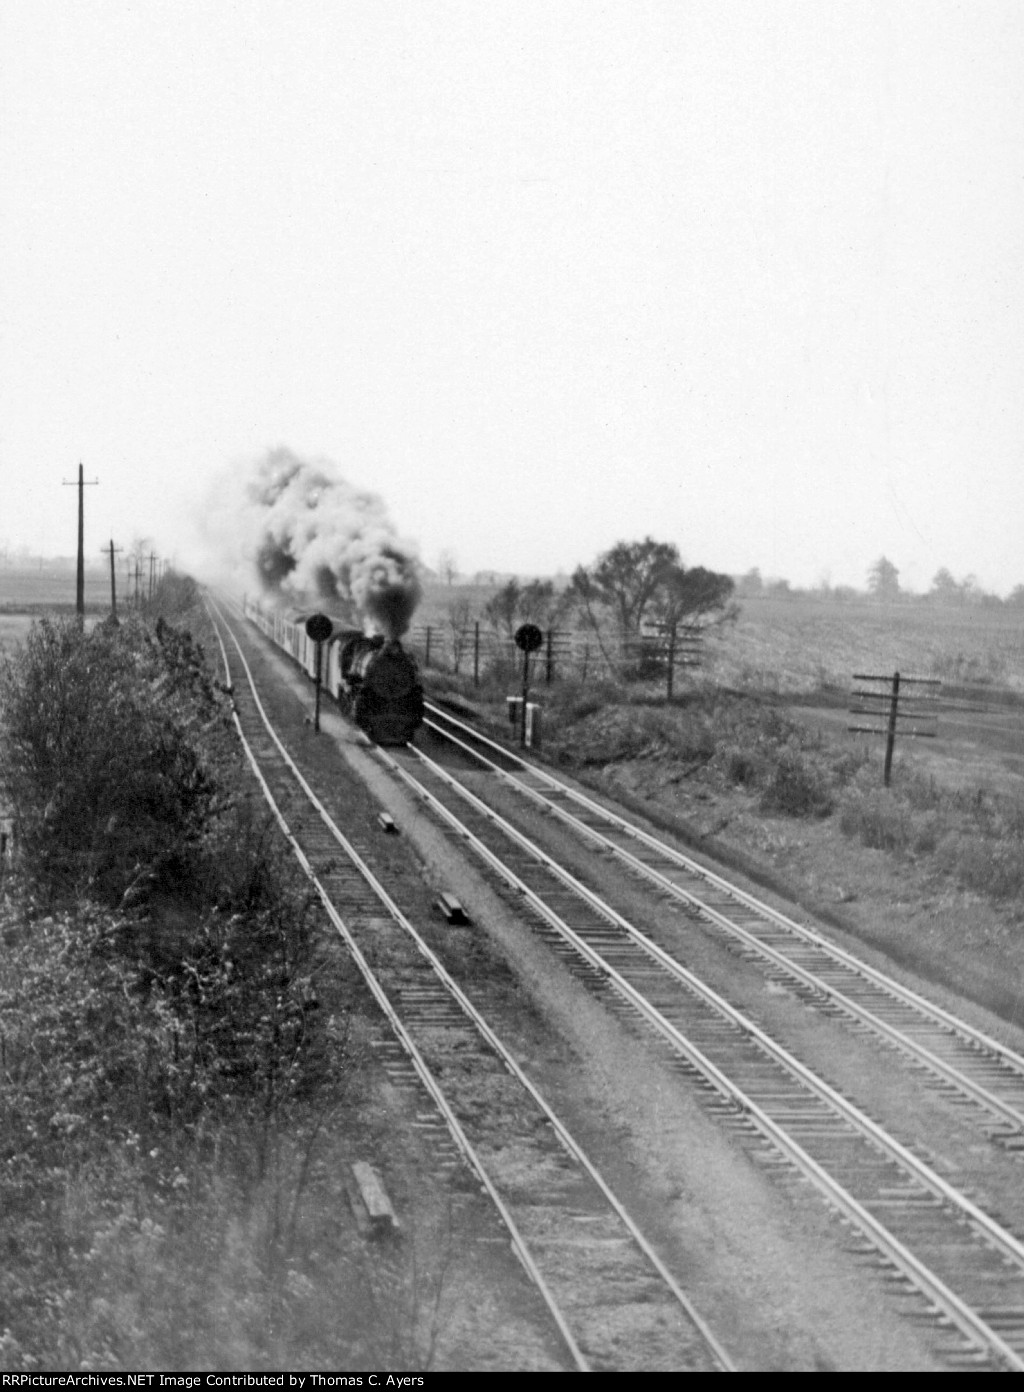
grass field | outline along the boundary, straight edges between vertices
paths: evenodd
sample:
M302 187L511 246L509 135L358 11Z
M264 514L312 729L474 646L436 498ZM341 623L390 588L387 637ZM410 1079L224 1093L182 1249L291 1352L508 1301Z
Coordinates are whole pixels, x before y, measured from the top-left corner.
M739 620L708 641L709 668L720 681L739 686L759 686L784 692L810 691L825 686L849 687L853 672L931 676L947 682L989 684L1024 691L1024 613L1009 607L983 606L943 607L919 603L883 605L866 601L843 603L805 596L787 600L760 598L742 600Z
M0 567L0 649L17 646L24 638L35 619L43 615L70 618L76 611L76 572L73 564L44 562L42 566L28 568ZM101 566L85 570L85 602L87 631L107 614L110 607L110 589L109 568ZM123 603L125 592L120 589L124 576L118 575L119 606Z
M74 565L44 562L41 566L28 568L0 567L0 613L38 612L44 609L74 609L76 600L76 573ZM85 568L85 600L87 608L95 606L105 609L109 606L110 594L109 569L102 566ZM118 585L122 583L123 575L118 575Z
M854 671L940 677L946 683L979 683L1024 692L1024 613L1009 606L938 606L914 602L886 606L863 599L843 603L801 593L789 598L743 597L737 621L707 635L702 673L681 674L681 682L702 680L742 689L798 695L829 688L848 689ZM0 567L0 642L20 637L27 627L21 616L49 611L74 612L76 575L71 563L43 563L40 568ZM432 662L441 666L450 661L451 630L449 612L454 604L466 602L471 626L495 590L481 585L448 585L429 581L410 636L413 648L421 648L424 629L430 625ZM85 570L86 609L101 614L109 607L109 571L101 564Z
M15 646L23 640L33 620L32 616L28 615L10 614L0 612L0 648Z
M949 683L984 684L1024 692L1024 612L1007 606L938 606L918 602L885 606L865 599L842 603L807 594L788 598L746 597L739 601L739 619L707 634L702 677L683 675L681 682L703 679L740 689L798 695L829 688L849 689L853 672L931 676ZM469 603L470 623L479 616L491 592L482 587L429 585L413 625L414 645L422 646L422 630L430 624L432 660L443 663L450 646L449 608L461 599Z

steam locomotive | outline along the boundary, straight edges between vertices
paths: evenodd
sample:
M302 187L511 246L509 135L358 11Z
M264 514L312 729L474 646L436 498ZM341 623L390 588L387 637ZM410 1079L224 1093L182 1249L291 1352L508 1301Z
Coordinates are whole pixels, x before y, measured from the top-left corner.
M423 692L418 666L398 641L341 627L322 645L321 672L323 688L374 742L385 746L409 743L423 719ZM277 610L266 610L247 598L244 607L245 614L259 629L315 679L317 644L306 634L305 615Z

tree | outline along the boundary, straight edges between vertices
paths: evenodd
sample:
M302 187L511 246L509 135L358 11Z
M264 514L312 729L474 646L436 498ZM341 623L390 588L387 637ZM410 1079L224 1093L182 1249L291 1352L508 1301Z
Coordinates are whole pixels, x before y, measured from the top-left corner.
M519 626L524 623L532 623L543 628L551 628L562 614L568 601L566 593L557 594L552 581L536 579L522 586L514 577L498 590L483 608L483 615L497 631L511 639Z
M453 666L453 672L458 675L463 657L468 646L470 637L471 607L470 600L463 595L451 600L447 608L447 620L451 635Z
M679 565L666 572L655 605L655 610L668 635L674 637L681 624L705 626L712 622L722 622L736 615L737 607L730 603L735 587L734 582L730 576L713 572L701 567L694 567L688 570Z
M670 571L680 566L679 550L673 544L657 542L649 536L640 542L619 542L603 555L589 569L579 566L573 576L570 588L573 597L594 625L596 607L603 607L613 614L621 641L625 642L638 635L653 600Z
M437 563L437 572L439 576L446 585L451 586L458 577L458 564L456 554L446 547L439 552Z
M591 568L578 567L567 594L595 636L606 664L613 669L619 666L609 651L609 626L616 636L620 655L635 649L645 620L656 620L671 640L683 622L701 626L713 621L722 621L736 611L729 605L735 587L732 578L700 567L688 569L681 563L676 546L646 538L641 542L621 542L598 558Z
M536 579L524 586L521 591L518 613L519 622L532 623L543 628L553 627L563 615L567 602L564 591L560 593L556 592L553 581Z
M867 578L869 591L880 601L891 602L897 600L900 593L898 568L883 555L869 569Z
M493 628L511 639L514 634L521 595L521 590L517 580L513 577L493 595L483 607L483 615Z
M148 592L150 557L155 550L151 538L136 536L132 541L126 554L128 579L127 592L130 600L133 596L144 601Z
M963 591L963 586L953 579L952 573L942 566L935 574L932 580L932 586L928 594L929 599L933 599L938 604L962 604L964 596Z
M987 597L976 575L970 573L960 581L960 588L965 602L975 604L984 602Z

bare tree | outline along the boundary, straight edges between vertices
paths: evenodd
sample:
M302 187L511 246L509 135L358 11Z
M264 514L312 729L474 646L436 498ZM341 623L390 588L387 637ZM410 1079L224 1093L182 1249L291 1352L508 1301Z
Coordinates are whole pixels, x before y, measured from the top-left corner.
M488 600L483 609L483 615L497 632L511 639L515 631L522 591L517 580L513 578L508 581Z
M460 670L461 662L469 644L470 638L471 606L469 599L463 596L452 599L447 608L447 622L450 630L453 667L453 672L457 675Z
M524 585L513 579L499 589L484 606L483 615L498 632L511 639L521 624L531 623L543 628L552 628L564 614L571 602L567 591L557 592L552 581L536 579Z
M456 554L450 549L446 548L439 551L437 563L437 572L439 576L446 585L451 586L458 577L458 564Z
M565 589L557 590L551 580L541 580L537 579L522 587L517 616L519 622L535 624L543 628L553 628L564 616L571 602Z

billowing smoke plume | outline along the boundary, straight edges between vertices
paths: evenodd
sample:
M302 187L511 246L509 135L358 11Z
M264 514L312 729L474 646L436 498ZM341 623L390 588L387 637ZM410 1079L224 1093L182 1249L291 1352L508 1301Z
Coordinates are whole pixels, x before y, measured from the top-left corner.
M398 537L379 496L352 488L327 462L308 463L280 447L258 462L245 487L248 516L237 519L247 536L245 546L263 588L299 601L315 599L329 608L332 603L353 604L363 618L387 637L398 637L406 631L422 594L414 548Z

